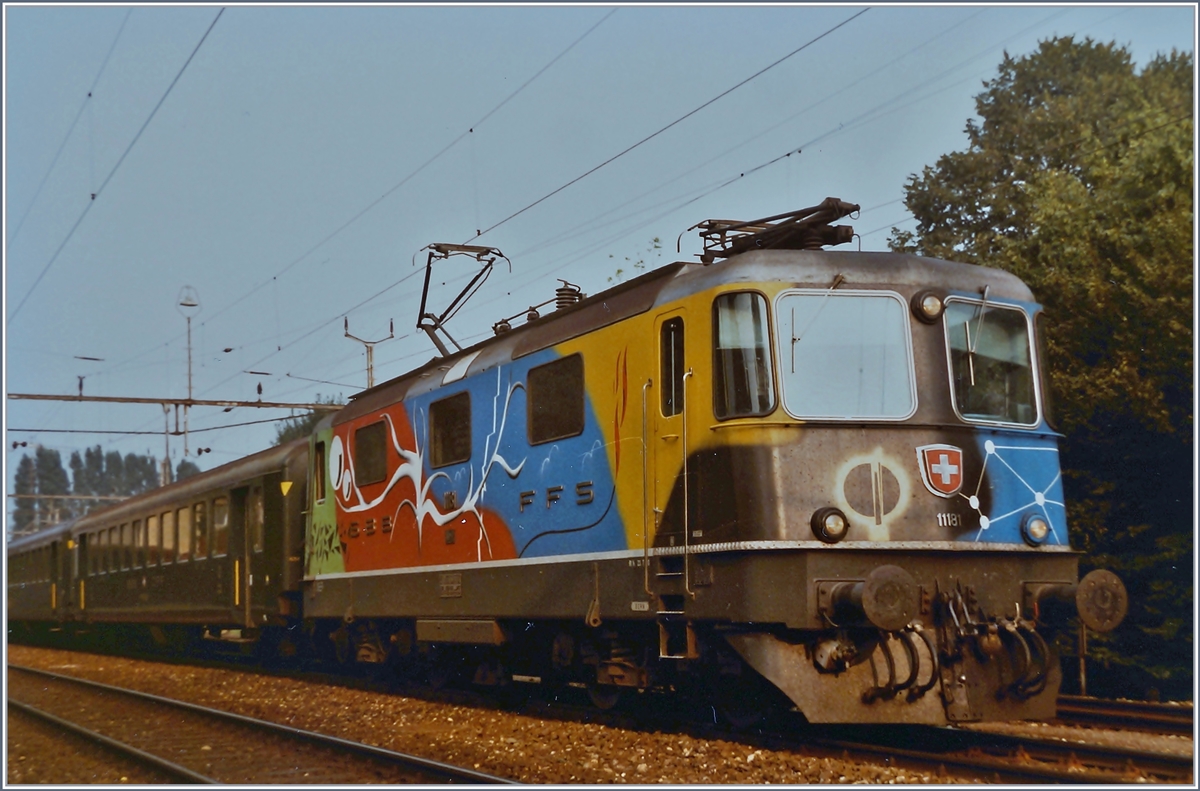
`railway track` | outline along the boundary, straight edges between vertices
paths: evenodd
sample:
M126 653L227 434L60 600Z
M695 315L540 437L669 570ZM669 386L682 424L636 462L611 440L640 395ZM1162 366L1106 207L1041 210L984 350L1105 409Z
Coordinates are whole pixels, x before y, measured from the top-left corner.
M1003 783L1066 783L1095 785L1129 783L1194 783L1193 758L1188 756L1055 740L1039 739L919 726L859 729L853 739L817 737L805 743L828 750L840 750L852 757L873 757L886 763Z
M160 770L185 783L281 784L402 783L438 784L451 783L484 784L513 783L506 779L414 756L170 699L31 668L8 665L8 704Z
M1164 733L1190 734L1194 732L1194 706L1135 701L1109 700L1079 696L1061 695L1058 700L1058 719L1068 723L1099 725L1106 727L1125 728Z
M840 758L923 771L940 776L1018 784L1041 783L1117 784L1142 782L1187 783L1193 782L1193 757L1065 741L1028 738L967 729L900 726L812 726L795 716L778 716L768 727L740 733L707 724L666 699L634 699L618 710L602 712L585 704L582 693L578 706L561 700L534 699L515 708L547 718L590 722L633 731L647 729L680 732L703 738L725 740L817 757ZM312 680L365 689L388 690L395 683L308 671L300 674ZM468 690L446 689L436 693L410 689L405 693L427 698L450 699L461 705L487 705L488 698ZM338 780L318 780L314 782L343 782ZM278 778L267 782L289 782Z
M713 739L737 741L749 745L819 757L839 758L916 770L950 778L974 779L1007 784L1059 783L1097 785L1136 783L1193 783L1193 760L1191 756L1067 741L1015 736L963 729L922 726L812 725L794 713L776 718L753 731L737 731L721 725L701 723L678 712L662 716L662 710L652 705L625 711L598 712L587 707L544 702L538 708L539 715L588 720L618 728L678 730Z

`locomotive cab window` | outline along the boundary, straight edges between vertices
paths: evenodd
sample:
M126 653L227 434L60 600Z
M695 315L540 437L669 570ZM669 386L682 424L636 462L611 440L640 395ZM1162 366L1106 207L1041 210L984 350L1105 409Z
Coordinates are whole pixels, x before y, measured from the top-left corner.
M380 421L355 430L355 447L354 468L355 482L360 486L384 481L387 472L386 463L386 431L384 422Z
M581 355L575 354L528 370L527 384L528 395L527 404L528 433L530 444L535 445L578 435L583 432L584 422L583 360Z
M776 325L784 408L795 418L839 420L904 420L916 411L916 392L907 304L898 295L890 292L819 289L784 291L776 300Z
M774 393L768 337L766 301L762 295L748 292L721 295L713 303L714 372L713 377L714 414L719 419L741 416L766 415L774 410Z
M1018 308L978 300L948 299L944 316L955 408L961 418L974 422L1000 423L1030 426L1038 422L1029 322L1025 312Z
M431 466L435 468L468 461L471 455L471 428L470 397L468 392L463 392L430 404L429 417L429 441Z

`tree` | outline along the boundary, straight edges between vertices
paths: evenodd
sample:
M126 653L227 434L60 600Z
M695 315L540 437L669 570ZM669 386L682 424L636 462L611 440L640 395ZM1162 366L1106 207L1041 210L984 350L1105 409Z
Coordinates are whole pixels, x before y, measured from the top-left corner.
M19 495L15 499L15 506L13 514L14 531L18 534L25 532L35 521L37 517L37 499L19 496L37 494L37 482L36 465L34 459L27 454L22 454L17 466L14 479L14 494Z
M38 493L42 495L62 496L70 494L70 483L58 451L39 446L35 455ZM42 499L39 503L39 519L43 524L63 521L72 517L70 504L66 500Z
M177 465L175 473L175 481L181 481L200 473L201 469L194 463L187 459L183 459Z
M1113 568L1124 578L1132 600L1127 622L1111 636L1094 639L1089 655L1119 672L1089 671L1089 692L1103 679L1112 693L1145 694L1152 685L1174 696L1190 696L1192 673L1192 404L1193 176L1192 55L1175 52L1155 58L1138 71L1126 49L1068 37L1044 41L1028 57L1004 57L996 76L975 99L979 121L967 121L968 150L947 154L906 183L906 204L918 222L915 232L893 230L892 249L1004 268L1022 277L1045 307L1048 321L1044 341L1060 431L1064 480L1075 546L1088 554L1083 565Z
M279 446L295 440L309 436L315 429L317 425L330 412L314 410L285 420L277 428L277 433L274 445ZM335 405L346 403L341 395L326 398L317 393L316 403Z

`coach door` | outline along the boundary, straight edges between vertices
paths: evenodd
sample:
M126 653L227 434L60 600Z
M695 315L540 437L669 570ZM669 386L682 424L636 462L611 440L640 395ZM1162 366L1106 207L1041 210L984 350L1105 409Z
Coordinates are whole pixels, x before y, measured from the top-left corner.
M60 610L60 601L59 592L61 588L60 579L60 541L55 541L51 543L49 550L50 552L50 583L51 611L54 618L58 617Z
M646 521L653 532L649 543L668 552L650 561L650 579L664 583L685 577L684 548L687 544L686 463L688 440L686 422L688 403L687 395L692 376L685 340L685 314L680 310L656 318L656 367L651 385L646 389L647 452L649 457L648 499L651 509ZM656 591L684 592L683 587L673 583L654 586ZM674 610L674 606L664 605L663 609Z
M233 605L239 616L243 626L247 628L253 627L250 594L253 570L251 566L250 540L247 528L247 504L250 487L231 490L229 511L230 533L230 559L233 567L232 582Z

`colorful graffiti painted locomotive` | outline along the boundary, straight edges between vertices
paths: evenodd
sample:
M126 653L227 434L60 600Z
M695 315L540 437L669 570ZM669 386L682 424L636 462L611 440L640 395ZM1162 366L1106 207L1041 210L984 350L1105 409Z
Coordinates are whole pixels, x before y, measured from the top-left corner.
M455 668L477 683L542 682L585 686L598 706L612 705L626 689L670 688L710 696L734 721L751 718L775 699L786 699L814 722L946 722L1052 717L1061 674L1049 634L1076 614L1092 629L1114 629L1127 608L1124 587L1107 571L1078 580L1078 554L1070 550L1057 448L1040 361L1041 310L1021 281L1002 271L906 255L824 251L820 246L848 240L848 228L829 224L856 208L831 199L817 208L752 223L707 222L702 262L672 264L512 329L359 394L320 424L310 440L161 490L154 505L133 501L74 522L39 582L9 593L10 619L27 623L51 583L56 619L83 623L144 621L144 612L210 637L243 640L275 633L274 645L302 628L317 651L336 661L388 662L440 678ZM187 562L175 537L171 562L132 529L163 509L190 509ZM174 601L155 600L152 578L177 576L186 564L194 578ZM220 592L199 593L199 567L231 564ZM218 499L231 536L225 556L214 555ZM13 543L8 556L50 546L45 535ZM103 562L67 558L106 546Z

